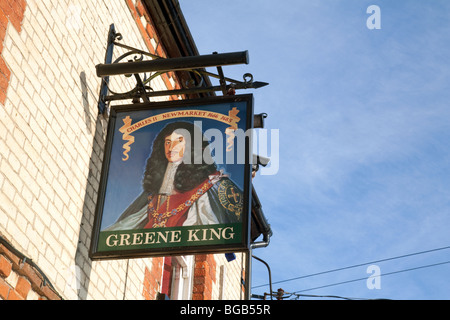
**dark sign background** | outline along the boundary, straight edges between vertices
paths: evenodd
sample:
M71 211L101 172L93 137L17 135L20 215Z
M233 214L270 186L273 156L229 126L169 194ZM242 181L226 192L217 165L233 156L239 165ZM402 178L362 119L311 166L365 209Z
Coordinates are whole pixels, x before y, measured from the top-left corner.
M249 162L250 146L248 139L242 140L227 134L229 128L236 129L242 133L252 128L253 110L251 94L193 100L183 100L111 107L107 139L90 253L91 259L156 256L244 251L248 249L249 237L251 166ZM235 212L239 219L233 222L203 225L191 225L154 228L148 225L126 229L111 229L125 211L143 192L142 180L147 161L151 154L154 141L161 130L168 124L181 121L194 124L202 130L205 139L209 140L213 158L219 171L227 177L217 184L217 207L228 207L228 212ZM235 189L242 192L234 197ZM238 152L245 153L245 157L238 156ZM199 196L190 197L194 202ZM143 215L149 214L142 208ZM234 143L230 147L230 140Z

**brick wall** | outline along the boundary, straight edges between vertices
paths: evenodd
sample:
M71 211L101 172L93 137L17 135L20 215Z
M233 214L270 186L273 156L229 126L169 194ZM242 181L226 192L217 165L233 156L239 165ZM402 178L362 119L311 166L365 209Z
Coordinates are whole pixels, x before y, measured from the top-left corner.
M28 299L49 300L60 300L61 298L51 285L34 266L30 261L5 247L4 244L0 244L0 299L7 300L24 300Z
M245 278L246 254L242 253L236 253L236 259L230 262L228 262L223 254L215 254L214 257L216 265L215 272L215 282L212 283L212 300L240 300L245 299L245 293L243 285L243 280L245 283Z
M241 278L245 278L245 255L237 253L235 260L228 262L222 254L195 255L194 260L194 264L191 276L192 278L192 289L191 300L241 300L245 298L245 293L243 289ZM145 299L150 300L158 299L158 293L162 293L170 295L170 279L174 275L170 274L163 275L163 269L166 273L170 270L167 268L170 264L167 258L154 258L151 266L145 268L145 274L143 282L143 295Z
M213 255L197 255L195 258L194 279L193 292L193 300L212 300L212 287L216 280L216 263Z
M103 117L98 115L97 104L100 80L95 74L95 65L104 61L107 34L111 23L115 24L117 31L123 33L125 44L149 51L127 1L122 0L104 1L28 1L24 7L25 1L0 1L0 7L4 15L0 17L1 26L0 95L0 157L0 234L31 259L42 269L64 299L143 299L142 292L145 267L151 265L151 259L146 259L94 262L87 258L103 155L107 122ZM152 84L155 89L162 90L167 86L163 79L156 79ZM18 6L23 9L23 19L19 19L19 12L10 6ZM118 47L115 51L116 57L123 52ZM11 287L16 285L13 280L7 284ZM124 78L123 88L128 87ZM71 283L67 279L77 279Z
M0 2L0 54L2 53L3 49L3 42L5 38L8 26L10 24L15 28L17 32L21 32L21 26L26 6L26 0L20 0L16 1L14 0L4 0ZM0 103L4 103L5 102L7 90L9 83L11 73L7 65L0 55Z
M165 58L168 58L167 53L157 34L150 17L143 4L141 0L137 0L134 2L131 0L125 0L130 10L132 16L135 21L140 33L141 34L149 53ZM181 87L174 72L170 72L164 74L160 77L163 82L165 87L169 90L180 89ZM170 100L178 100L180 97L174 95L169 97Z
M100 80L95 74L95 65L104 61L109 25L113 23L126 44L165 57L166 52L141 1L137 0L78 1L0 0L0 235L21 253L16 254L0 246L0 299L155 299L161 288L163 258L101 261L91 261L88 255L106 136L107 120L98 113L97 106ZM197 282L203 281L205 288L195 287L202 299L217 299L222 296L229 299L242 299L240 280L243 262L239 255L235 261L228 263L222 255L198 256L198 271L202 274ZM152 80L153 90L175 89L180 87L175 74L169 73ZM115 86L126 89L130 87L127 79L115 78ZM219 278L218 271L222 265L227 265L227 275ZM38 266L50 281L54 288L42 281L44 275L32 265ZM34 265L20 259L22 255L30 258ZM115 47L115 58L124 52ZM173 96L168 99L177 99L181 97Z
M142 294L146 300L153 300L157 299L157 294L158 294L161 283L160 284L162 274L163 258L159 257L157 258L153 258L151 268L145 267L145 274L143 282L143 290Z

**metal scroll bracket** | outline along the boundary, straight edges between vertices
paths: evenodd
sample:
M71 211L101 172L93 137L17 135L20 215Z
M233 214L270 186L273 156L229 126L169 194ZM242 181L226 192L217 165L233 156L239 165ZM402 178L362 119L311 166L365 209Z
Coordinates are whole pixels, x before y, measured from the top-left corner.
M110 27L108 34L107 46L106 50L105 59L105 64L109 64L112 63L114 44L116 36L114 24L111 24ZM109 77L103 77L102 80L100 88L100 92L99 96L98 105L99 114L104 114L104 113L106 109L106 102L104 98L108 95L108 91Z
M98 104L99 114L104 114L107 109L107 104L113 101L131 99L133 103L150 102L151 97L208 93L219 91L224 95L233 95L238 89L258 89L269 84L264 82L254 81L251 74L245 73L242 81L225 77L221 67L226 65L249 64L248 51L214 54L171 58L164 58L123 44L117 41L122 40L122 34L116 33L114 24L110 24L105 59L105 63L96 65L96 75L102 79ZM150 86L151 81L165 72L187 71L200 76L201 80L194 84L187 84L180 89L155 91ZM110 89L110 76L121 76L129 77L134 76L136 83L134 88L127 92L119 93ZM128 51L113 61L113 52L116 45ZM216 78L220 81L218 86L205 85L204 77ZM207 67L217 67L218 74L206 71ZM126 63L121 61L128 57ZM151 58L145 61L144 57ZM130 61L130 56L135 56Z

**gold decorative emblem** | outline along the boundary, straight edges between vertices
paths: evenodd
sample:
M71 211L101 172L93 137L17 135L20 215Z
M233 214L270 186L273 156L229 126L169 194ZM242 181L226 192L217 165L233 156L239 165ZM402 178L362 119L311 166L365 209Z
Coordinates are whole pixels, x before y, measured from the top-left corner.
M243 206L243 196L241 192L237 188L230 180L221 180L218 190L219 200L222 206L226 209L232 212L239 218L241 214Z
M167 112L149 117L132 124L132 119L128 116L122 119L124 125L119 130L123 135L123 140L126 141L123 146L123 161L127 161L129 158L128 154L131 149L130 145L136 141L132 134L136 131L142 128L155 123L158 122L169 119L174 119L188 117L195 117L216 120L229 125L225 131L227 138L227 143L226 152L231 151L234 143L235 132L238 128L238 123L240 119L237 115L240 111L234 106L228 113L228 117L227 115L210 111L205 111L193 109L194 110L180 110Z

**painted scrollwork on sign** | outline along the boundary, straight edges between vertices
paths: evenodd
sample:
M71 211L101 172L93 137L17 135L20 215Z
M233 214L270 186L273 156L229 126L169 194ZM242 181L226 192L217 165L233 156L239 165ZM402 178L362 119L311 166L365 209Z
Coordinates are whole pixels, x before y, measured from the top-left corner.
M216 120L229 125L225 130L227 145L226 150L229 151L233 148L235 134L234 133L238 128L238 123L240 119L237 115L240 111L235 107L228 111L228 115L211 111L193 110L173 111L151 116L136 123L132 124L132 120L128 115L123 119L124 125L118 130L123 134L122 139L126 141L123 145L123 161L127 161L129 158L129 153L131 149L130 145L134 143L135 139L131 134L136 131L142 128L160 121L178 118L192 117Z

